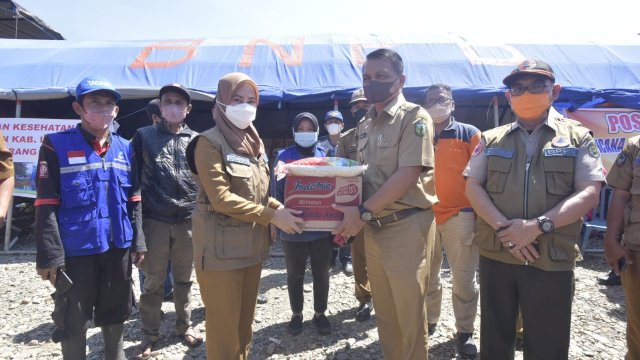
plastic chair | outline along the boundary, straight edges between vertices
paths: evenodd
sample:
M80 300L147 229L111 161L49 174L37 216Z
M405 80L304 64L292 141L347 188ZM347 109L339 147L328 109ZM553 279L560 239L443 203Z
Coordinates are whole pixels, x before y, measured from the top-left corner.
M599 204L593 209L592 216L590 221L585 220L582 227L582 236L580 242L580 247L582 254L590 253L603 252L603 247L595 247L589 248L588 245L590 237L592 231L599 231L603 232L607 230L606 216L612 196L612 187L606 186L601 189Z

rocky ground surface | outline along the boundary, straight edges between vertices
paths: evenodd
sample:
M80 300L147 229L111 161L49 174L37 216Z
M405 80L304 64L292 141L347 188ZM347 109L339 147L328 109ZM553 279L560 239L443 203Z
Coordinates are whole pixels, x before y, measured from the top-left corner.
M353 296L353 278L346 276L338 269L332 270L328 316L333 326L333 333L328 336L318 335L310 322L312 311L311 274L307 274L305 291L304 332L296 337L289 335L286 328L290 315L286 283L286 272L281 250L276 247L273 251L275 256L265 263L262 275L261 291L268 295L268 303L258 306L253 327L254 333L252 360L274 359L382 359L374 315L370 321L362 323L354 321L355 300ZM51 342L49 337L53 329L50 313L54 306L49 294L54 290L51 286L37 277L35 270L35 255L0 255L0 320L0 359L62 359L59 345ZM578 265L576 272L576 292L573 309L570 359L623 359L625 351L625 303L621 286L606 287L597 284L596 278L608 271L601 254L588 257ZM443 269L443 282L444 287L442 317L436 333L430 340L430 359L456 359L453 337L455 330L450 298L451 292L449 272ZM175 318L172 302L165 302L162 307L165 314L162 330L165 335L152 355L153 359L205 359L205 347L190 349L181 344L172 331ZM127 358L132 358L141 335L139 315L135 311L125 328L125 346ZM194 274L193 300L194 304L193 319L196 329L204 335L204 311ZM91 328L88 335L88 359L102 359L102 339L97 328ZM34 244L29 239L18 242L13 250L35 250ZM474 338L479 339L479 314ZM138 272L134 271L137 295ZM517 352L516 359L522 359L522 352Z

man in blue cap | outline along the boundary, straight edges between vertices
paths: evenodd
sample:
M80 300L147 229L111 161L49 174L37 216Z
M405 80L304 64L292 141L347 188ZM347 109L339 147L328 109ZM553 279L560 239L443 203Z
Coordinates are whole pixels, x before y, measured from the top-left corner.
M108 80L98 77L88 77L81 81L76 90L76 100L72 105L74 110L81 118L81 123L73 129L50 134L45 137L39 152L37 185L35 237L37 244L36 270L43 280L48 280L57 288L54 294L55 308L52 315L56 327L52 340L61 342L63 359L86 359L86 332L91 322L100 327L103 333L105 359L125 359L123 348L123 323L130 315L132 303L132 290L131 281L132 263L138 265L143 261L146 248L141 225L140 195L138 185L131 175L133 154L129 142L109 129L119 110L116 103L121 97Z

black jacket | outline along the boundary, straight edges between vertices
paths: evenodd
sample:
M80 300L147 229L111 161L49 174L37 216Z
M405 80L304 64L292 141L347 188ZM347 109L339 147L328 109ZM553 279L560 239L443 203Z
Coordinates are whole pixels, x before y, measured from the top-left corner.
M169 223L177 223L185 221L191 218L191 213L194 207L197 190L197 186L193 180L186 158L186 148L190 141L198 134L190 129L185 124L177 134L171 133L162 122L158 124L138 129L132 140L137 165L134 174L139 177L142 195L142 212L143 218L147 217Z

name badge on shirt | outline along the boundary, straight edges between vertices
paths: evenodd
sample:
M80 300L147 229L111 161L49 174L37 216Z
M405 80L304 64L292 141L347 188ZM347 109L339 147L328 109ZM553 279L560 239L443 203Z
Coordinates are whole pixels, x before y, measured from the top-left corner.
M574 147L568 147L564 148L550 148L544 149L544 157L576 157L578 154L578 149Z
M513 158L514 150L505 149L493 147L489 147L491 148L486 148L485 153L486 156L495 156L509 159Z
M78 151L69 151L67 152L68 160L69 164L73 165L78 164L86 164L86 158L85 153L82 149Z
M236 154L227 154L226 157L226 161L240 164L248 166L250 165L250 159Z

